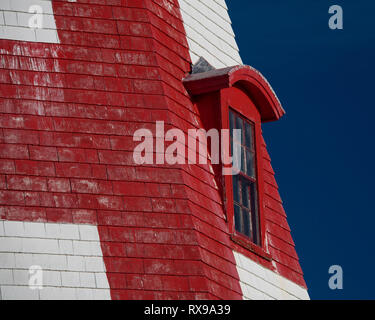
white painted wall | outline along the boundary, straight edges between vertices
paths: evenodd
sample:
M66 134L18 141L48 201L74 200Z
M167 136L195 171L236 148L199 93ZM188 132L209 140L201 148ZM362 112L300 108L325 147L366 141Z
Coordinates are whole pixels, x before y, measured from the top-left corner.
M247 300L308 300L309 296L307 290L304 288L268 269L256 263L240 253L234 252L234 254L237 266L237 270L240 278L240 283L243 294L243 298Z
M215 68L221 68L229 66L238 65L242 63L232 26L225 0L179 0L179 2L190 49L190 53L193 64L202 56Z
M24 41L55 43L59 43L58 33L57 35L56 27L51 0L0 0L0 39L4 39ZM43 21L42 28L29 28L29 21L35 13L29 13L31 6L39 6L42 10L42 19Z
M21 299L34 299L38 300L53 299L90 299L110 299L110 292L101 249L97 227L89 225L63 224L53 223L39 223L12 221L0 221L0 299L8 300ZM29 285L29 268L35 265L40 266L43 270L43 290L30 290Z

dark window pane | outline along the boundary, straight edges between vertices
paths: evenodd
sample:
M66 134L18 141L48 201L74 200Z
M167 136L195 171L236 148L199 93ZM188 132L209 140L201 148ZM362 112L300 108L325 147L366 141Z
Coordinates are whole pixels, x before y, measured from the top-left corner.
M242 232L241 214L241 210L239 206L235 205L234 206L234 213L235 223L235 227L236 231L241 232Z
M257 195L256 184L254 182L250 182L250 183L249 187L250 191L251 210L256 213L257 209L257 201L256 203Z
M234 113L230 111L229 114L229 119L230 125L231 135L232 137L232 131L235 127L235 117Z
M245 207L250 209L249 196L249 184L247 180L245 179L240 179L242 180L241 185L242 201L242 205Z
M253 145L254 147L253 140L253 128L251 124L249 122L245 121L245 143L246 147L252 150L253 150Z
M251 177L254 178L255 178L255 169L254 154L253 152L246 150L246 174Z
M233 158L233 149L234 151L233 138L231 134L230 139L230 145L231 155Z
M233 194L234 200L235 202L240 203L240 198L239 193L240 195L239 184L239 176L237 175L235 176L233 176Z
M250 222L250 214L248 210L242 209L243 223L243 234L250 238L251 237Z
M246 173L246 158L245 160L246 149L243 147L241 147L241 171L244 173Z
M239 130L240 130L240 136L238 138L241 140L238 140L239 143L243 145L244 143L243 138L244 140L243 135L243 131L244 133L243 126L244 126L242 118L241 118L237 116L236 117L235 119L236 123L236 129Z
M238 116L235 117L236 123L236 129L242 130L240 131L243 132L243 122L242 118L241 118Z

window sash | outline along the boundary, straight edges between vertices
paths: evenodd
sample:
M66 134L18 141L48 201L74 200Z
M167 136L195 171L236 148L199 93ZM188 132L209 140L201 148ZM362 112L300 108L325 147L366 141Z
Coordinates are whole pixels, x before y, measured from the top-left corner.
M258 195L256 167L255 136L255 125L251 122L232 110L229 110L229 114L231 137L231 153L233 157L233 149L234 143L238 143L240 142L233 139L233 129L241 129L241 165L240 172L237 176L233 176L233 189L234 211L234 222L235 230L248 238L255 244L260 244L260 236L259 231L260 227L259 220Z

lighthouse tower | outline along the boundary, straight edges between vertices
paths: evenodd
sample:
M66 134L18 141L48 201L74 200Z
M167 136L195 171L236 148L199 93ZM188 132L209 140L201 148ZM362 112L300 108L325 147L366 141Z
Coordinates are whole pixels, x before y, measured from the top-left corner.
M225 0L0 0L0 299L309 299L307 290L261 129L262 123L278 120L285 112L270 85L258 71L242 64ZM166 132L180 132L187 142L194 132L220 132L221 149L239 150L241 160L234 171L228 171L228 164L217 160L213 140L202 140L195 150L197 157L208 153L208 162L191 161L191 145L178 149L176 164L160 161L160 149L154 148L162 138L165 150L175 139L168 140ZM152 142L151 161L138 163L134 151L148 136L136 133L150 133ZM164 129L161 137L156 129L161 123Z

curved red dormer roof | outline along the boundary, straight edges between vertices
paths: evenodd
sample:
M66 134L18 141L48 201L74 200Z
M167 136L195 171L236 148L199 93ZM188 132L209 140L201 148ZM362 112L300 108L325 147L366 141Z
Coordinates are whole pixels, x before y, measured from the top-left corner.
M253 67L244 65L234 66L190 75L183 80L185 86L190 95L197 95L232 87L239 87L250 97L260 111L262 122L276 121L284 115L285 111L282 107L280 102L276 94L264 76Z

